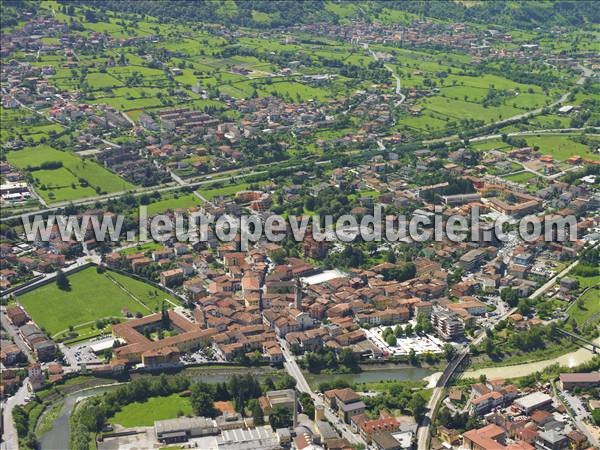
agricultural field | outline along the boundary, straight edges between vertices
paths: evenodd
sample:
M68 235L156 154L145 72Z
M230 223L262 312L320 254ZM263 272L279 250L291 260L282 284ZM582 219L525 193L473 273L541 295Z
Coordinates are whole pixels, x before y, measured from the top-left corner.
M8 152L7 161L16 167L25 171L32 177L37 192L49 203L74 200L97 195L101 193L108 193L133 189L133 185L101 166L93 160L83 159L71 152L57 150L47 145L41 145L34 147L27 147L21 150Z
M555 160L562 161L576 155L596 161L600 161L600 154L591 150L587 145L574 141L571 135L539 135L525 138L529 146L538 146L542 153L552 156Z
M579 326L594 319L597 321L600 319L600 302L598 302L598 297L600 293L598 287L588 290L581 298L581 303L577 302L569 309L569 316L575 320ZM600 277L596 277L596 286L600 281Z
M123 318L125 309L132 314L139 312L145 315L157 311L165 300L170 305L179 303L177 299L166 293L138 280L110 271L101 274L97 273L96 268L91 267L68 276L70 284L70 289L65 291L58 288L57 283L51 283L19 296L17 300L25 309L34 321L51 336L59 336L67 332L69 327L74 327L75 331L80 331L99 319L114 317Z
M3 125L0 128L0 141L2 144L15 139L21 139L31 144L46 140L53 134L57 134L63 132L63 127L57 123L53 123L34 113L23 108L13 109L7 109L0 106L0 121Z
M540 134L529 136L519 136L526 142L528 146L535 147L539 147L540 153L551 156L557 161L564 161L570 157L577 155L590 160L600 161L600 154L588 146L573 139L577 135L567 134ZM512 147L499 139L490 139L471 144L472 148L481 151L485 151L495 149L505 151L509 151Z

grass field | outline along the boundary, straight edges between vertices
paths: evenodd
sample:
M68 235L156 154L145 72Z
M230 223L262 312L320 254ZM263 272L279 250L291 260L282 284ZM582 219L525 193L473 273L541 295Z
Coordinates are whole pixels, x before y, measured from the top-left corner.
M160 200L147 205L148 209L148 214L151 215L162 213L168 210L184 209L200 205L202 202L197 196L190 192L189 194L181 195Z
M193 413L189 398L182 397L178 394L174 394L164 397L152 397L144 402L135 402L125 406L111 418L107 419L111 423L118 424L127 427L152 426L155 421L176 418L178 414L188 415L192 415Z
M153 251L161 249L164 249L164 247L161 243L150 241L151 242L146 242L142 244L138 244L137 246L124 249L119 252L124 255L128 255L138 253L144 253L148 251Z
M175 298L147 284L129 277L113 272L98 274L93 266L68 276L71 287L69 291L61 291L54 282L19 296L17 300L21 303L34 321L52 336L60 333L72 326L82 325L101 318L114 317L123 317L122 309L126 308L133 314L140 312L145 315L152 313L159 308L163 300L167 299L174 303L179 303Z
M551 156L558 161L563 161L574 155L578 155L591 160L600 161L600 154L594 152L587 146L574 140L575 135L563 134L541 134L530 136L521 136L526 142L528 146L538 146L540 153ZM512 147L499 139L491 139L471 144L473 148L483 151L495 149L506 151L510 150Z
M512 181L518 183L523 183L528 181L535 177L536 175L530 172L524 171L517 173L503 177L507 180Z
M582 325L595 316L598 322L600 319L600 302L599 300L600 292L599 288L592 288L585 293L581 298L583 301L583 308L579 307L577 303L569 309L569 316L575 319L578 325ZM600 283L600 277L590 277L595 278L596 283Z
M21 108L17 109L7 109L0 106L0 121L3 125L0 128L0 142L4 143L22 136L23 139L27 140L31 139L34 143L38 143L43 139L48 139L51 132L59 133L63 131L63 127L56 123L52 123L44 119L32 112Z
M97 191L107 193L131 189L135 186L124 180L92 160L84 159L73 153L57 150L47 145L41 145L34 147L27 147L22 150L7 152L7 158L10 163L19 168L30 172L34 179L38 193L46 200L52 202L78 199L96 195ZM40 166L46 162L61 162L63 166L56 169L41 169Z
M238 192L250 189L252 183L243 182L243 183L234 184L226 185L222 187L205 189L202 189L198 191L201 195L209 201L216 197L221 196L233 196ZM258 183L259 185L262 183Z
M575 141L568 135L550 135L542 135L527 137L526 140L529 146L538 146L541 153L550 155L555 159L559 161L565 160L572 156L576 155L598 161L600 161L600 154L594 153L585 145Z

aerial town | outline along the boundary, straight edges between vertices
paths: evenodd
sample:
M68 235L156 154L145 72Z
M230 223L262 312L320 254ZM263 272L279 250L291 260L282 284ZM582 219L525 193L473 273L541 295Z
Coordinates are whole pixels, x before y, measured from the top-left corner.
M193 448L209 450L583 450L600 448L600 9L595 1L406 2L234 0L128 1L2 0L0 39L0 364L1 450L173 450ZM210 221L200 233L182 236L168 224L201 229L203 219ZM306 232L296 239L300 221Z

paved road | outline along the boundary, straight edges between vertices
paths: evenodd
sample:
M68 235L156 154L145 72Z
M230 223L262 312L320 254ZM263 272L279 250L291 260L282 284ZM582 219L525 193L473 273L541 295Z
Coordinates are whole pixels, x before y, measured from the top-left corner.
M48 208L25 212L4 217L1 217L0 221L4 221L22 218L23 217L32 217L38 214L43 214L55 212L67 206L72 205L80 206L85 205L92 205L99 201L102 202L109 201L120 197L125 194L131 194L137 197L149 192L164 192L180 190L184 187L196 188L204 185L208 185L218 182L226 182L230 180L231 176L230 174L226 176L223 174L231 172L223 172L218 174L221 178L214 178L210 175L203 176L199 179L195 178L196 181L187 181L184 186L174 183L170 183L165 185L142 188L134 190L116 192L99 196L66 202L59 202L54 204ZM238 175L241 177L266 174L268 170L253 171ZM322 165L330 163L330 160L316 161L315 165ZM288 167L291 169L302 167L299 165ZM204 199L201 195L199 199ZM239 170L240 169L236 169L236 174Z
M295 359L289 350L285 340L279 338L279 342L285 359L284 367L287 371L297 382L296 387L297 391L308 393L316 406L324 406L325 417L331 422L341 435L345 438L352 444L358 444L367 445L359 435L352 432L349 426L341 421L336 414L324 404L323 399L314 392L305 378Z
M18 449L18 435L12 419L12 412L15 406L25 404L25 397L29 394L28 385L28 378L24 378L23 384L15 394L9 398L4 404L2 420L3 420L3 441L0 447L3 450L14 450Z
M587 411L581 400L576 396L571 395L568 391L562 390L558 384L554 382L553 387L555 395L564 406L568 406L567 410L569 415L572 419L577 429L587 437L589 442L593 448L600 448L600 444L593 434L589 431L585 422L589 418L590 414ZM571 409L575 413L571 414Z
M435 388L428 404L428 411L425 418L422 423L417 432L418 450L427 450L429 441L431 423L435 420L435 415L440 402L442 400L445 386ZM529 296L530 299L534 299L542 295L554 285L557 280L565 276L571 270L578 265L579 261L575 261L558 274L553 277ZM472 345L479 345L487 335L483 331L472 341ZM503 315L498 317L496 322L503 320L517 311L517 308L512 308ZM459 357L466 355L469 351L469 345L460 352Z
M401 79L390 65L384 63L384 67L389 71L396 82L395 94L400 97L398 101L394 104L397 106L401 104L405 101L406 97L401 91ZM374 51L369 49L369 44L364 42L363 47L368 50L375 61L378 61L379 59L377 55Z
M14 342L19 348L27 357L30 363L34 363L35 359L31 352L29 348L23 340L18 332L18 328L11 323L6 315L6 307L1 305L0 321L2 326L11 336Z

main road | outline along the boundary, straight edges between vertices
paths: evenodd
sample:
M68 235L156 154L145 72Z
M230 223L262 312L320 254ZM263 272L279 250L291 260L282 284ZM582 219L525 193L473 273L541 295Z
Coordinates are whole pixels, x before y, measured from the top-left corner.
M303 374L294 357L291 353L284 339L278 339L285 359L284 367L289 374L296 380L296 389L301 392L308 393L313 401L315 406L322 406L326 417L347 441L352 444L356 444L366 446L364 440L357 434L353 433L349 426L337 417L334 412L325 405L321 396L317 395L312 389Z
M15 406L25 404L25 397L27 397L29 393L28 385L29 383L29 379L25 378L22 385L14 395L10 397L4 402L2 414L3 426L3 433L2 438L3 440L0 446L1 450L15 450L19 448L17 431L12 417L12 413Z
M58 202L47 208L31 211L24 212L5 217L1 217L0 221L5 221L17 219L25 217L32 217L38 214L45 214L55 212L70 205L79 206L92 205L98 202L105 202L116 199L126 194L130 194L137 197L149 192L162 192L175 191L187 188L197 188L204 185L208 185L219 182L229 181L233 175L241 177L246 177L268 173L267 169L241 173L242 169L237 169L219 173L220 178L212 178L212 175L206 175L196 178L197 181L186 181L179 178L183 185L178 181L164 185L151 187L142 188L135 190L121 191L103 195L70 201ZM315 161L315 165L322 165L330 163L330 160ZM271 165L282 164L279 162L264 164L263 168ZM292 169L301 167L301 164L288 167ZM206 201L204 197L198 195L199 199Z

